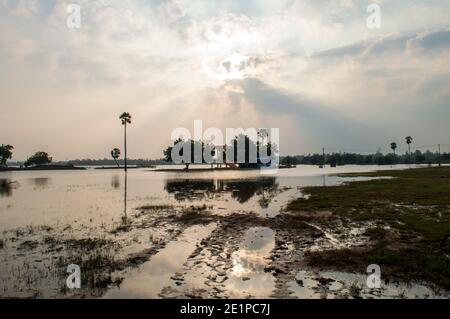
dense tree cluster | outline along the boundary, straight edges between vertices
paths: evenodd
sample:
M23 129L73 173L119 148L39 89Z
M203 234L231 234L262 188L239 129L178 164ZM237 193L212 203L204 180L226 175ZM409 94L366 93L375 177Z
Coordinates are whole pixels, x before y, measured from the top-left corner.
M25 167L36 166L44 165L49 164L52 162L52 158L50 157L48 153L40 151L38 152L37 152L33 155L27 159L27 160L24 164Z
M270 142L264 144L259 141L254 141L247 135L240 134L233 139L226 145L218 145L206 144L202 141L187 140L179 139L175 140L172 146L167 147L163 152L165 161L170 162L182 163L186 165L187 170L190 164L194 163L198 164L205 163L213 164L214 163L238 164L242 168L251 168L266 164L270 164L270 158L276 151L276 145ZM177 156L177 159L173 158L174 152Z
M374 154L364 155L352 153L337 153L325 154L325 165L344 165L348 164L363 165L383 165L406 164L413 163L417 164L440 163L450 163L450 153L444 153L439 156L439 154L430 151L422 152L419 150L411 153L411 157L409 154L400 155L376 153ZM284 165L294 165L298 164L303 165L322 165L324 161L323 154L307 154L309 155L287 156L280 158L280 163Z

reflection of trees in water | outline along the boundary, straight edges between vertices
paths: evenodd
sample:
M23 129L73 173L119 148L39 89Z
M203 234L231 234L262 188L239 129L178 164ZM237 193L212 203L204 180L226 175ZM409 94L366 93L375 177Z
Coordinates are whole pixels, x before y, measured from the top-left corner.
M221 188L221 186L216 184L213 179L203 179L199 180L189 179L169 179L165 181L165 185L164 189L170 194L173 194L175 199L178 201L193 200L200 200L211 196Z
M16 188L17 184L17 182L14 182L9 179L0 179L0 196L3 197L7 197L12 196L12 192L13 188Z
M231 196L235 199L240 203L244 203L256 195L261 195L260 204L262 199L266 199L266 194L273 194L277 190L279 185L274 177L261 177L254 180L245 180L231 181L226 184L228 191L231 191ZM262 207L267 207L268 203L264 200Z
M40 177L38 178L32 178L32 180L35 186L40 188L44 188L45 187L49 184L50 180L50 178L44 177Z
M124 174L124 214L122 218L122 222L125 226L126 225L128 220L127 217L127 171L125 171Z
M258 195L262 197L258 200L262 208L267 207L274 195L278 189L279 185L276 181L276 177L261 177L253 179L232 180L220 179L167 179L165 182L165 189L169 194L173 194L174 198L179 201L192 200L200 200L205 198L209 198L218 193L231 193L231 197L242 204L250 200L253 196Z
M120 177L117 175L113 175L111 178L111 187L115 189L120 188Z

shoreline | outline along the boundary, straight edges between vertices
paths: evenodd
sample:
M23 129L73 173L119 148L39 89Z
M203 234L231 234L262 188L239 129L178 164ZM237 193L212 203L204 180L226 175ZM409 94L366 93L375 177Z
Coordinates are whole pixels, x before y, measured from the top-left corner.
M66 170L84 170L88 169L85 167L65 166L36 166L38 167L34 167L24 168L16 167L0 168L0 172L19 171L45 171Z
M126 167L120 166L121 167L114 166L116 167L103 166L99 166L101 167L93 167L93 169L98 170L124 170L125 168ZM143 167L137 166L127 166L127 169L131 169L148 168L154 168L152 167L147 167L141 166Z
M164 168L152 170L154 172L172 172L191 173L202 172L223 171L254 171L261 170L261 168L240 168L238 167L234 168L230 168L227 167L223 168L192 168L187 170L185 169L162 169ZM278 167L278 169L289 169L294 168L297 166L287 167L283 167Z

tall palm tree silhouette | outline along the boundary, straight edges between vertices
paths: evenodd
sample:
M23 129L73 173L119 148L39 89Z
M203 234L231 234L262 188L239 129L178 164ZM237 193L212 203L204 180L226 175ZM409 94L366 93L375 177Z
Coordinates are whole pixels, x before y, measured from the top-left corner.
M397 143L393 142L390 144L391 149L393 150L394 155L394 157L396 153Z
M111 156L114 160L117 166L119 167L119 162L118 164L117 160L120 156L121 153L119 149L118 148L114 148L111 152Z
M127 129L126 131L127 125L127 124L131 124L131 116L129 113L125 112L118 118L121 120L122 125L124 125L124 157L125 167L125 171L127 171L127 140L126 135Z
M394 158L394 165L396 161L396 159L395 161L396 157L396 153L397 143L393 142L390 144L391 149L393 150Z
M411 153L410 146L413 140L414 139L410 136L407 136L405 139L408 146L409 159L409 163L411 163Z

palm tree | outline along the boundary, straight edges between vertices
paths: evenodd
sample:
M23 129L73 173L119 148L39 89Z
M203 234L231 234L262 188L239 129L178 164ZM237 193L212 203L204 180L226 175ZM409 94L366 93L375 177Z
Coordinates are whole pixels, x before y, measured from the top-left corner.
M118 164L117 160L120 156L121 153L119 149L118 148L114 148L111 152L111 156L114 160L118 167L119 167L119 162Z
M391 149L392 149L395 157L396 153L397 143L393 142L390 144Z
M409 159L409 163L411 163L411 153L410 146L413 140L414 139L410 136L407 136L405 139L408 146Z
M394 158L394 165L396 161L395 162L396 153L397 143L393 142L390 144L391 149L393 150Z
M125 112L118 118L121 120L122 125L124 125L124 157L125 167L125 171L127 171L127 146L126 131L127 123L130 124L131 124L131 116L129 113Z

